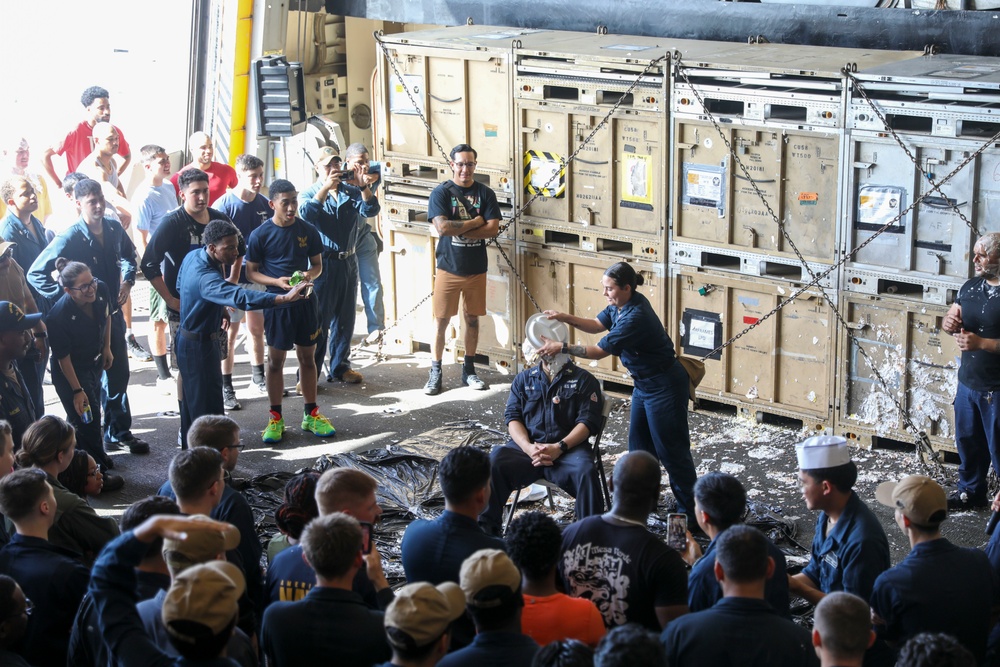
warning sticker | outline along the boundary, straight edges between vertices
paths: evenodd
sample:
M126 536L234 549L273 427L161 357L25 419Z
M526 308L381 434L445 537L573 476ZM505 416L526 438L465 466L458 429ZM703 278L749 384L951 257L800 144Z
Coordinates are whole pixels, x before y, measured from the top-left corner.
M720 314L696 309L685 309L682 315L680 328L682 349L685 353L695 356L706 356L716 360L721 359L721 350L716 351L722 342L723 327Z
M799 205L817 205L819 195L815 192L800 192L798 197Z
M724 196L725 188L725 173L722 167L689 163L683 163L682 204L717 209L721 216L725 206Z
M651 184L653 179L652 173L653 169L652 156L635 154L625 155L621 162L621 206L629 208L639 208L652 211L653 196Z
M903 233L905 229L902 219L897 219L903 209L903 200L906 190L897 186L888 186L866 185L859 188L857 209L856 228L874 231L883 227L889 223L893 223L886 231L893 233Z
M565 194L565 168L560 157L554 153L530 150L524 153L523 174L523 181L525 192L529 194L539 194L545 197L562 198Z
M393 74L389 86L389 108L391 114L416 115L424 112L423 91L423 75L402 75L402 81ZM407 89L418 105L416 107L410 99Z

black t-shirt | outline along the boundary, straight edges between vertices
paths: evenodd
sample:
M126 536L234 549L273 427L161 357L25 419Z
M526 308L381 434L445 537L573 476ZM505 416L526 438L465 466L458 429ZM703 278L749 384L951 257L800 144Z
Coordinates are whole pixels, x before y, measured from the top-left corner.
M961 314L964 329L981 337L995 339L1000 338L1000 286L989 285L984 278L978 277L966 282L961 289L956 301L961 307ZM959 380L969 388L978 391L992 391L1000 389L1000 354L982 350L962 352Z
M654 608L687 604L687 571L681 556L644 527L612 524L601 516L591 516L568 526L563 533L562 556L558 565L568 595L592 600L600 611L608 629L633 621L659 634L661 628Z
M428 206L428 220L432 221L436 216L444 216L451 220L469 220L481 215L485 220L500 219L501 215L499 205L495 193L486 185L476 182L471 187L465 188L457 185L451 180L437 186L430 195ZM468 276L486 273L488 269L488 259L486 249L486 239L466 239L461 236L441 236L436 247L436 264L438 268L456 275ZM472 207L471 211L450 192L450 188L457 188Z

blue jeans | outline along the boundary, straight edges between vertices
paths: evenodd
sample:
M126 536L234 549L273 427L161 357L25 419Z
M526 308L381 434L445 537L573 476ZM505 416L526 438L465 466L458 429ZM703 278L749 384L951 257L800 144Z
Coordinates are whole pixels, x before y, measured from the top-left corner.
M954 403L956 443L960 458L958 489L967 493L973 501L978 502L988 499L987 475L991 461L994 469L1000 471L998 452L1000 448L1000 422L995 401L1000 399L1000 392L982 392L971 389L959 382Z
M689 396L689 378L681 363L674 362L668 369L648 378L636 379L631 405L629 440L629 451L644 450L656 456L667 471L672 492L678 504L678 512L694 516L694 500L693 489L697 476L690 450L687 403Z
M374 232L363 233L357 243L356 251L361 289L361 299L364 306L367 323L367 330L369 334L377 330L385 329L385 314L383 298L383 292L378 261L378 248Z
M130 374L128 357L125 338L125 326L123 314L120 310L111 315L111 336L110 341L113 358L112 366L102 375L102 402L104 407L105 421L104 439L111 442L131 439L132 419L127 391Z
M322 372L323 364L328 344L330 357L327 380L339 377L350 368L350 344L353 333L356 317L355 307L358 281L358 267L355 256L342 260L324 257L322 274L315 282L314 289L317 300L316 304L320 333L317 340L315 356L318 374Z

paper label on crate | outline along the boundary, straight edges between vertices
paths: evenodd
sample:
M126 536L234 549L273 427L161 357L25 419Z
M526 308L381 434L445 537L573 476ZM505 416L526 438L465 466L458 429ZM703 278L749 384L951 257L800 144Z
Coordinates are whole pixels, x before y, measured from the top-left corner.
M487 138L498 138L498 126L494 124L484 124L484 136Z
M901 219L897 219L903 209L903 199L906 192L903 188L896 186L865 185L859 188L857 210L856 227L863 230L876 231L888 224L892 223L885 231L892 233L901 234L906 229Z
M725 173L721 167L688 163L683 163L683 183L682 204L717 209L721 214L725 207L724 195L725 183Z
M817 205L818 203L819 194L815 192L800 192L798 197L799 205Z
M685 309L682 315L681 328L681 345L684 352L691 355L698 356L710 355L710 359L721 359L721 351L710 354L722 343L722 329L721 316L715 313L693 309Z
M651 185L653 178L653 167L652 156L629 153L621 161L621 195L620 206L628 208L635 208L652 211L653 194Z
M394 75L390 78L389 87L389 106L390 114L413 115L424 112L423 93L423 75L403 74L401 80ZM407 89L417 103L416 107L410 99Z
M509 286L510 280L505 271L504 273L498 275L488 274L487 279L486 304L488 314L495 317L499 317L504 320L508 319L508 313L509 309L508 304Z

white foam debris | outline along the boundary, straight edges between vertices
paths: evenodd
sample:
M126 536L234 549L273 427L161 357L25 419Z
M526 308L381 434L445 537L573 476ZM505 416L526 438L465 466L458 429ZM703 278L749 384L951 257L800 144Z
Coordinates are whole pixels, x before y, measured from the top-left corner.
M736 476L744 472L745 468L744 465L728 462L724 462L718 467L721 472Z
M747 454L750 458L759 459L776 459L782 454L782 450L772 446L766 445L761 445L748 451Z

